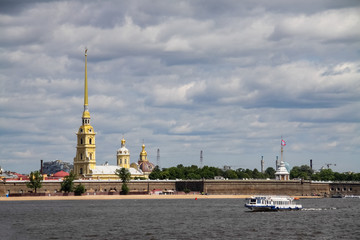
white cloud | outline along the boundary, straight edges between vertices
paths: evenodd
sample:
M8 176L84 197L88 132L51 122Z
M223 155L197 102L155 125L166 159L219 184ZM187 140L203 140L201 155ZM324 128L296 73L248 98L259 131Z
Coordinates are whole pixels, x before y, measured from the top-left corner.
M157 147L161 149L162 167L180 164L198 164L200 150L204 150L204 161L206 165L219 166L228 165L246 168L259 168L258 160L263 154L267 162L279 155L279 139L282 135L287 139L286 158L293 165L300 165L312 158L318 162L339 162L341 152L341 166L333 170L342 171L360 169L357 160L360 140L356 133L360 131L358 105L360 92L358 51L360 19L358 14L359 8L353 4L305 1L295 4L281 1L245 2L228 1L220 3L180 1L176 3L157 2L147 3L132 1L119 3L110 1L88 3L59 1L55 2L39 2L33 5L17 5L16 11L7 6L1 10L0 63L0 126L2 147L0 161L3 168L28 172L37 168L39 159L49 160L60 159L71 161L75 154L75 132L81 123L83 99L84 48L88 46L89 103L92 123L97 133L97 162L113 161L123 133L132 154L132 161L136 161L144 138L151 161L155 161Z

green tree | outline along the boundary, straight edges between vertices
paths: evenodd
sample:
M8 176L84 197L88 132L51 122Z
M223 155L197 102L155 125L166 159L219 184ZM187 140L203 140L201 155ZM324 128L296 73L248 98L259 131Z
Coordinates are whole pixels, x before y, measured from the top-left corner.
M80 184L76 186L74 190L75 195L79 196L84 193L85 193L85 189L84 185Z
M237 179L238 177L238 176L234 170L228 169L230 170L226 170L224 174L224 177L230 179Z
M255 168L253 171L253 178L258 179L264 179L265 178L264 174L263 174L260 172Z
M275 174L276 170L274 168L270 167L268 167L265 171L265 173L266 177L271 179L275 179Z
M184 179L185 177L184 172L182 168L175 167L171 167L167 169L169 173L169 179L175 180L176 179Z
M160 179L164 180L165 179L169 179L170 177L169 171L167 170L163 170L161 173L161 178Z
M129 188L126 183L123 183L122 185L121 192L122 194L127 195L129 192L130 191Z
M37 189L40 189L42 186L42 176L39 171L34 171L36 172L31 172L29 178L29 182L26 183L27 187L33 189L34 189L35 193L37 193Z
M120 168L122 169L116 169L115 174L118 175L118 176L122 181L124 183L128 182L131 178L131 174L128 169L124 168Z
M290 178L298 178L300 175L300 168L299 166L295 166L291 169L290 174Z
M337 181L351 181L350 176L352 175L342 173L334 172L334 180Z
M160 166L155 166L155 167L151 173L150 172L149 179L153 180L160 179L161 179L161 171L159 167Z
M236 173L238 177L238 179L248 179L249 177L249 176L246 172L245 174L245 170L242 168L240 168L236 170Z
M64 177L63 182L61 184L61 190L59 191L62 191L66 193L73 192L74 190L74 184L75 174L72 172L70 172L70 174L68 176Z
M209 167L209 169L212 173L213 171L214 176L224 176L224 171L222 169L215 167Z
M325 181L330 181L334 180L334 172L330 169L323 169L318 173L320 180Z
M299 167L300 166L295 166L291 169L290 174L290 178L299 178L307 180L309 180L311 179L313 174L313 170L307 165L302 165Z
M189 173L186 178L192 180L197 180L201 179L201 176L199 174L193 173Z
M214 179L214 172L212 172L208 166L204 166L201 170L200 174L202 178L209 179Z
M122 169L117 169L115 172L115 174L119 176L119 177L122 181L122 191L121 193L126 195L127 193L128 195L129 189L127 185L127 182L130 181L131 177L131 174L128 169L124 168L120 168Z
M246 169L244 172L250 177L248 178L253 178L253 171L249 169Z

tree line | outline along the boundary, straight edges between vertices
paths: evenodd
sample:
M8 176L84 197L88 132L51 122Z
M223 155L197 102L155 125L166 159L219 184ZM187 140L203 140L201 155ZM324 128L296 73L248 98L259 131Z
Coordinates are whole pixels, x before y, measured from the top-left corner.
M184 166L180 164L175 167L166 168L160 169L157 165L149 176L149 178L153 180L158 179L162 180L167 179L173 180L177 179L190 180L209 179L213 179L216 177L221 177L229 179L247 179L251 178L260 179L275 178L275 174L276 170L271 167L267 168L263 174L255 168L254 170L240 168L236 170L229 169L225 170L220 168L214 167L205 166L201 168L195 165L188 166Z
M343 173L335 172L331 169L330 168L326 169L322 169L318 172L314 172L308 165L303 165L301 166L296 166L291 169L290 173L290 177L291 179L295 179L297 178L306 180L325 181L360 181L360 173L356 173L350 172Z
M255 168L254 170L239 168L235 170L229 169L226 170L221 168L205 166L201 168L195 165L185 166L180 164L175 167L165 168L160 169L157 165L149 176L149 179L155 180L157 179L161 180L168 179L173 180L178 179L189 180L212 179L216 177L222 177L228 179L275 179L275 175L276 169L269 167L262 173ZM293 167L290 172L290 179L297 179L321 181L360 181L360 173L341 173L335 172L330 169L323 169L317 172L315 172L307 165Z

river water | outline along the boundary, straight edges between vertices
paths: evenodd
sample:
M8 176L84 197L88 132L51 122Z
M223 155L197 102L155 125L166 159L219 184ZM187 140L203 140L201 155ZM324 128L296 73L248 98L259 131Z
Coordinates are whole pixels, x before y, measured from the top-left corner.
M72 200L50 201L22 201L0 202L0 214L1 218L0 231L0 239L341 239L360 239L360 199L303 199L299 201L305 208L300 211L278 212L250 212L243 207L244 199L191 199L113 200Z

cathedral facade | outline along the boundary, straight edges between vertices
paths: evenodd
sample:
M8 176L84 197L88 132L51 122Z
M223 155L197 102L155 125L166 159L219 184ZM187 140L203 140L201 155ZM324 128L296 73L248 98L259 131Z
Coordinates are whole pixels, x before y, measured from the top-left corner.
M86 179L101 179L108 180L120 179L114 172L118 169L125 168L129 170L132 179L137 178L143 178L147 179L149 175L154 167L154 165L147 160L147 154L145 150L145 146L143 143L138 162L130 164L130 152L125 145L126 142L124 138L121 141L121 147L117 150L116 159L116 165L110 165L107 163L103 165L96 165L96 148L95 137L96 133L90 123L90 114L88 106L88 90L87 67L87 48L85 51L85 73L84 96L84 110L82 116L82 124L76 134L77 138L76 154L74 158L74 172L77 178Z

